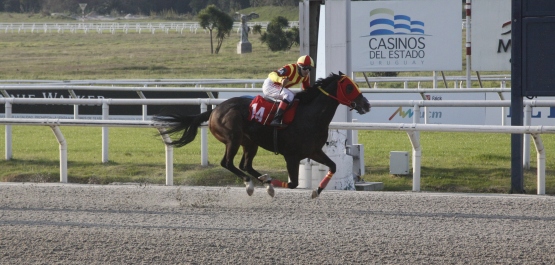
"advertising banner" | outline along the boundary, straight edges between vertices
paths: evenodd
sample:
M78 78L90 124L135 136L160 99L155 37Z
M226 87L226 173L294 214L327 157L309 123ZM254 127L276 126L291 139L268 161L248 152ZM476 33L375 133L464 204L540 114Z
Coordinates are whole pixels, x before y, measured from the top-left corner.
M14 104L12 107L12 118L47 118L70 119L74 118L74 105L55 105L39 104L35 105L23 104ZM68 90L58 90L46 89L44 90L6 90L7 94L12 98L42 98L69 99L71 96ZM115 98L130 99L135 98L140 99L139 95L133 91L106 91L84 90L76 90L75 93L78 99L104 99ZM111 105L109 108L110 117L119 119L134 120L142 119L142 105ZM174 98L209 98L206 92L190 92L146 91L142 93L147 99ZM184 114L196 114L200 113L200 106L196 105L150 105L147 109L147 115L151 116L159 113L163 110L169 109L178 111ZM102 119L102 105L81 105L79 108L79 118L84 119ZM5 117L5 109L0 107L0 117ZM0 98L4 98L1 93Z
M420 107L420 123L425 123L426 118L428 124L452 124L481 125L485 124L486 108L484 107ZM352 117L359 122L380 123L413 123L415 112L413 107L399 106L394 107L373 107L369 113L363 115L353 112ZM435 101L452 100L485 100L485 93L424 93L425 100ZM418 93L373 93L369 94L364 94L369 100L414 100L418 101L422 100L422 96ZM498 120L500 124L500 115Z
M510 61L511 57L511 0L474 0L472 3L472 11L471 22L472 26L471 33L471 69L475 71L511 71L511 65Z
M352 70L356 72L389 71L455 71L462 70L462 7L460 1L430 0L422 0L418 1L357 1L351 3L351 26Z

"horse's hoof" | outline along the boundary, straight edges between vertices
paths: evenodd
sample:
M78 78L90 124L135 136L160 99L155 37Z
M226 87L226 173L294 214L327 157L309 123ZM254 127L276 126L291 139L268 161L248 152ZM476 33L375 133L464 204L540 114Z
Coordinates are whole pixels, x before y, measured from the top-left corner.
M247 181L249 182L244 182L244 183L246 187L246 191L249 196L253 196L252 195L254 191L254 183L253 185L252 181Z
M270 182L270 184L264 184L266 187L267 193L273 198L275 194L275 191L273 186Z
M313 190L312 195L312 199L314 199L318 197L319 195L318 190Z
M264 174L258 177L258 179L262 182L266 184L267 183L271 183L272 178L267 174Z

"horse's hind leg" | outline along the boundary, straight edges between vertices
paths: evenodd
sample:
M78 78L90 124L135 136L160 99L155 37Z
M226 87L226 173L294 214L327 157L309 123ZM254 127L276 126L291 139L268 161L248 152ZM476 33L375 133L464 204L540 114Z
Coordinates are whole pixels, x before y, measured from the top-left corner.
M258 147L257 145L250 141L243 141L243 155L240 162L239 167L241 170L245 171L255 178L262 182L266 188L267 192L273 198L275 193L272 183L271 185L271 178L266 174L263 175L254 169L252 165L253 160L257 153Z
M254 188L251 178L233 164L235 157L243 140L243 114L248 112L248 108L240 107L237 102L229 100L234 103L230 103L227 101L215 108L208 121L210 130L215 138L227 146L224 156L221 161L221 166L227 169L243 180L247 188L247 192L249 196L253 194Z
M224 156L221 161L221 166L227 169L236 175L243 180L246 186L247 195L251 196L254 191L254 186L250 177L236 167L233 163L234 158L238 151L239 147L238 143L231 142L226 144L226 151Z

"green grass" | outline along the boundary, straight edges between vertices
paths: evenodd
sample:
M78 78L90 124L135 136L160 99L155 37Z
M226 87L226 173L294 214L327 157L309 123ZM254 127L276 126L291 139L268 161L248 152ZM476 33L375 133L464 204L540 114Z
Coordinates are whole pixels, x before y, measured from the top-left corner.
M105 184L115 182L139 182L165 184L165 151L163 142L155 129L119 128L109 128L109 162L105 164L101 163L102 158L101 137L101 128L62 127L61 129L68 144L68 181L74 183L96 183ZM13 126L13 159L9 161L1 160L0 165L3 169L0 173L0 181L28 181L51 182L59 181L59 155L58 144L55 137L50 128L34 126ZM236 177L219 166L219 162L223 156L224 146L210 136L209 141L209 167L200 167L200 136L186 147L174 150L174 184L209 185L226 185L243 184ZM258 154L257 159L270 162L258 167L263 170L286 179L286 172L278 172L277 168L283 168L286 164L270 152L262 151ZM4 149L5 142L1 141L0 148ZM5 127L1 126L0 133L4 133Z
M263 78L276 67L296 60L299 54L298 46L287 52L272 53L252 36L253 54L236 54L237 35L232 34L222 47L219 54L210 54L209 34L202 32L195 34L188 31L182 35L175 33L140 34L134 33L100 34L91 32L87 34L30 33L12 34L0 33L0 56L3 62L0 66L0 79L51 79L60 80L99 79L180 78L184 79L197 78L249 78L258 79Z
M510 190L510 135L500 134L450 133L421 132L422 155L421 184L421 191L466 192L482 192L505 193ZM131 128L110 128L109 163L101 164L101 128L62 127L62 131L68 143L68 162L69 182L106 184L116 182L165 183L165 155L164 146L156 130ZM58 145L50 129L46 127L13 126L13 159L9 161L1 160L0 165L3 169L0 173L0 181L59 182L59 158ZM405 132L359 131L359 142L364 145L366 173L363 180L383 182L387 191L403 191L412 189L412 175L389 175L389 151L406 151L411 154L410 142ZM211 186L242 185L241 181L231 173L219 166L225 147L209 134L209 167L200 167L200 137L186 147L174 149L174 185L206 185ZM287 180L283 158L265 150L260 150L254 162L254 167L283 181ZM525 188L528 193L536 193L536 155L532 150L530 170L525 170ZM546 184L546 194L555 194L555 162L547 158ZM555 150L554 135L542 135L546 150ZM40 136L42 140L32 141ZM4 148L3 140L0 147Z
M421 132L422 161L421 176L421 190L428 191L490 192L508 192L510 188L511 172L510 134L453 133L427 132ZM365 180L384 182L387 190L411 190L412 184L412 174L405 176L389 175L389 151L408 151L410 156L412 149L407 135L403 132L359 131L359 141L365 145L365 159L366 173ZM531 168L524 171L525 189L528 193L536 193L537 189L536 184L536 153L533 144L531 150ZM546 193L555 194L554 162L548 158L546 162ZM555 146L553 135L542 135L546 150L553 150Z

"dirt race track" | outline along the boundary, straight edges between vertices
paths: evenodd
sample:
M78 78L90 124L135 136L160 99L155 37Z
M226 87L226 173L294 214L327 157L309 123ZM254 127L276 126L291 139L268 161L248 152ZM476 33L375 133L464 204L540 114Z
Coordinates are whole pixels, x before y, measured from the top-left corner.
M555 197L532 195L507 195L383 192L325 191L316 200L310 199L311 191L278 189L272 200L260 186L250 198L243 188L186 187L182 186L100 185L15 183L0 183L0 264L555 264Z

